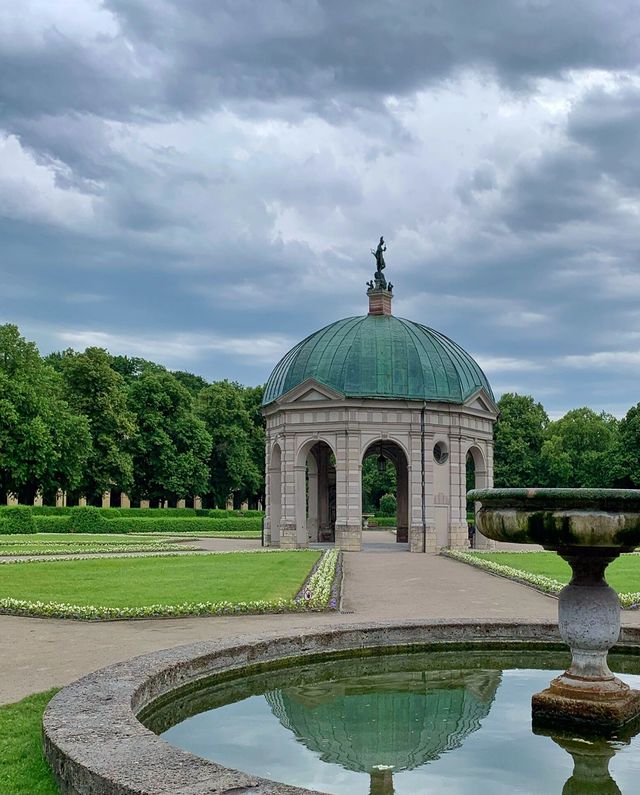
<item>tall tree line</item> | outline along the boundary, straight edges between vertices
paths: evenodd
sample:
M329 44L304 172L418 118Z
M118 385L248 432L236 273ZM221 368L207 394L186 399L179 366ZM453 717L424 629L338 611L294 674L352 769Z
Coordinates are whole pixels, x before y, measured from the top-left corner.
M41 358L35 345L21 337L16 325L0 325L0 493L15 493L21 502L30 503L38 491L49 493L59 490L97 502L105 491L123 491L135 499L176 500L200 494L210 505L224 506L230 494L238 501L262 499L264 487L264 425L260 410L262 387L247 387L227 381L209 383L197 375L182 371L174 372L144 359L110 355L106 350L90 346L83 352L68 350Z

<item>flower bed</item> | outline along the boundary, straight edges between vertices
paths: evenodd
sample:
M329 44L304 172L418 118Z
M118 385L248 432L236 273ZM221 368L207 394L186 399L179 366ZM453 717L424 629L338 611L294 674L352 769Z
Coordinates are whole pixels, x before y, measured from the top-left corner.
M211 602L189 602L172 605L150 605L138 607L110 607L95 605L77 605L55 602L29 601L10 598L0 598L0 613L26 616L84 620L88 621L223 615L297 612L311 610L337 609L337 602L334 587L340 552L336 549L325 551L296 598L231 602L227 601ZM249 550L240 554L280 554L280 550ZM14 565L31 565L31 561L10 561ZM221 552L214 555L238 554L230 552Z
M565 587L563 583L545 576L524 571L489 560L483 559L481 552L468 553L460 550L442 550L441 555L474 566L494 575L499 576L522 583L548 595L557 596L561 590ZM637 608L640 603L640 592L617 593L622 608ZM522 554L536 554L529 551L522 551Z

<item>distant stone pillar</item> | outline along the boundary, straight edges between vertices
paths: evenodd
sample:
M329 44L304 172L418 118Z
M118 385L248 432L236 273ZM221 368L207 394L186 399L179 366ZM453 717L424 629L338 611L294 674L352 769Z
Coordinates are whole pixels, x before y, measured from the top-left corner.
M258 511L262 511L263 509L263 504L261 500L258 500L257 505L257 509Z
M400 460L397 467L397 494L396 498L397 502L396 519L396 538L397 542L409 542L409 495L408 468L405 460Z
M126 493L122 492L120 496L120 507L123 508L129 509L131 506L130 499L128 495Z
M62 491L58 490L56 493L55 498L55 503L56 507L63 507L64 505L64 495Z
M107 491L103 493L102 498L102 507L103 509L108 508L110 508L110 504L111 500L110 493L111 492Z
M186 503L185 499L179 499L176 504L176 508L178 509L182 509L186 508Z
M203 509L202 508L202 498L199 496L194 496L194 509L199 510Z
M150 505L150 503L148 499L141 499L140 502L140 508L143 509L149 509Z
M17 506L19 503L18 497L13 494L9 493L8 492L6 501L7 505L12 506Z
M227 499L226 506L226 510L232 511L234 509L234 505L233 496L229 496Z
M317 468L314 472L310 464L308 472L308 507L307 530L309 538L313 542L318 541L318 479ZM313 458L313 454L309 454L309 462Z
M86 497L83 496L79 498L78 502L78 506L81 507L86 507L87 503Z
M37 507L39 507L43 506L43 496L41 491L38 491L35 496L34 499L33 505Z
M247 502L246 500L242 502L240 508L241 511L247 511L249 508L248 500Z

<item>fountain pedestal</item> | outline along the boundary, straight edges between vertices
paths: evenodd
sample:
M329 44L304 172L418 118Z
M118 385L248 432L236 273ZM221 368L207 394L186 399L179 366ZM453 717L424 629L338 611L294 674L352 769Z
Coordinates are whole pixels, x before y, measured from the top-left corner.
M640 714L640 691L632 690L609 670L607 659L608 651L618 640L620 629L620 608L617 594L605 581L604 572L608 564L620 554L618 550L593 548L579 551L561 548L556 551L571 565L573 574L571 582L559 594L559 630L562 638L570 648L572 656L571 664L565 672L551 682L550 687L532 697L533 716L537 721L555 724L564 722L597 724L602 728L616 728Z
M632 690L611 672L607 663L608 650L618 641L620 629L620 607L617 593L604 580L605 569L621 552L630 551L640 542L640 491L595 489L489 489L470 492L469 498L481 504L475 518L481 534L498 541L540 544L546 549L555 551L570 564L574 576L559 595L559 632L573 654L571 664L562 675L553 680L548 688L532 697L533 723L556 725L564 724L609 730L615 729L640 715L640 691Z

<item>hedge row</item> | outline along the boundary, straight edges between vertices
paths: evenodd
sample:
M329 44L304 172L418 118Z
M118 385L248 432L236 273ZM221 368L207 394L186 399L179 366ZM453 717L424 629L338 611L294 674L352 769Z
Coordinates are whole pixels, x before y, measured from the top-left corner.
M397 523L397 520L395 516L391 517L387 516L378 516L372 517L368 520L369 527L395 527Z
M170 532L174 533L199 532L260 531L262 527L262 517L208 517L199 518L195 516L180 517L161 515L137 517L130 514L112 515L106 518L103 510L93 507L78 507L70 509L68 513L60 515L33 515L33 510L25 506L17 506L4 509L0 514L0 534L22 534L39 532L50 533L118 533L141 532Z
M265 512L256 510L238 511L229 511L225 509L161 508L96 508L104 517L109 519L118 517L135 518L153 518L157 517L178 518L239 518L262 517ZM71 515L78 507L26 506L0 506L0 521L7 511L12 511L15 507L28 509L35 516L54 516L58 517Z

